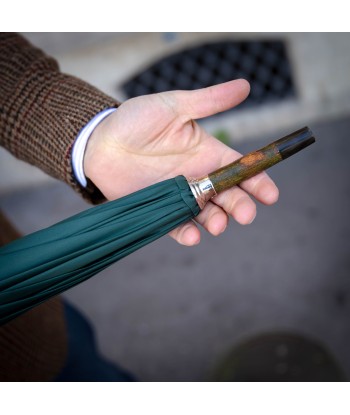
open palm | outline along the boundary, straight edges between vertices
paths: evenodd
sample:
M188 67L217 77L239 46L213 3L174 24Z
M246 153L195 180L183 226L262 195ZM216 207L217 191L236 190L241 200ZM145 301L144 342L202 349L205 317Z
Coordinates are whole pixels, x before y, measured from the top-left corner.
M89 141L84 160L85 173L110 201L155 183L181 174L187 177L200 177L238 158L240 154L211 136L194 121L234 107L244 100L249 92L249 84L243 80L237 80L211 87L192 91L174 91L134 98L123 103L118 110L104 120L95 130ZM278 197L278 189L265 172L245 182L239 187L235 187L215 197L196 218L197 222L214 235L223 232L228 222L228 214L232 216L241 224L251 223L256 213L255 204L248 193L261 202L267 204L274 203ZM194 245L200 241L200 232L194 222L189 222L172 231L171 235L180 243L187 245Z

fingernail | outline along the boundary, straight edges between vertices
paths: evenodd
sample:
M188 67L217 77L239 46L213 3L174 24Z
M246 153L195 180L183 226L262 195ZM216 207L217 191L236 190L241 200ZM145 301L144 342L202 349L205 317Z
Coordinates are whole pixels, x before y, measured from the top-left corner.
M279 197L279 191L277 187L274 183L268 182L267 182L261 190L259 196L259 197L265 204L270 205L276 203Z
M183 234L181 239L185 242L182 243L188 246L191 246L199 244L200 240L200 237L198 237L191 226L187 226L183 231Z
M255 215L253 217L249 223L248 221L248 225L249 225L254 221L256 217L256 212Z
M221 234L225 231L227 227L227 223L219 223L219 225L214 227L211 231L212 234L216 236L220 235ZM213 219L216 215L218 219L219 217L221 222L222 222L222 215L218 213L217 213L215 214L214 214L213 218L210 219Z

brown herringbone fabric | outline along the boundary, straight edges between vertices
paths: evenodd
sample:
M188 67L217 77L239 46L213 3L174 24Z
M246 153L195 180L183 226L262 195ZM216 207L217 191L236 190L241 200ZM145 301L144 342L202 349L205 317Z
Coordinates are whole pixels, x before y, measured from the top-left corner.
M50 175L66 182L86 198L94 203L103 200L103 196L94 186L90 186L88 190L82 189L74 179L71 164L71 147L77 135L83 126L96 114L106 108L118 106L118 102L90 85L74 77L60 73L57 62L32 45L18 34L0 33L0 144L6 148L16 157L38 167Z
M50 175L66 182L94 204L104 199L102 195L92 184L87 190L81 188L73 177L71 162L71 147L81 128L97 113L108 107L118 106L118 102L77 78L60 73L57 63L18 34L0 33L0 145L4 147L16 157L36 166ZM67 354L67 337L63 306L60 297L55 297L12 321L0 327L0 381L45 381L54 379L62 370ZM20 236L8 222L4 216L0 214L0 246Z
M49 381L55 379L64 366L67 355L67 334L61 297L57 296L27 312L8 323L0 327L0 382L7 381ZM20 234L0 211L0 246L19 238Z
M9 381L21 382L22 381L37 381L42 382L54 380L61 372L66 361L67 353L67 336L63 305L60 296L51 299L36 307L12 321L0 327L0 382Z

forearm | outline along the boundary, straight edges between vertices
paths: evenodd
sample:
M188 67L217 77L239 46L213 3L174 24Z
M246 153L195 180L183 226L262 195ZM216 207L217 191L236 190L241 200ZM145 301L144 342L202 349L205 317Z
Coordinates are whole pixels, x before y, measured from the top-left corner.
M57 62L34 47L22 37L16 34L5 34L0 34L0 144L9 150L14 156L38 167L50 175L65 182L94 202L98 202L102 196L95 190L84 190L77 183L72 172L71 157L71 151L73 143L82 127L97 113L108 107L118 106L118 102L86 83L74 77L60 73Z

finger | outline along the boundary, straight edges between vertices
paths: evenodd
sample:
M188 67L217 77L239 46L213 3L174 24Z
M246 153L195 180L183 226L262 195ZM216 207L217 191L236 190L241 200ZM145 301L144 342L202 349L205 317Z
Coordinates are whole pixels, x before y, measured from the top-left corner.
M176 91L177 96L176 97L178 108L178 113L184 115L190 119L197 119L207 117L232 108L236 106L246 99L250 91L250 85L245 79L239 79L201 89L190 91Z
M260 202L266 205L270 205L278 201L279 196L279 192L278 188L272 179L268 175L267 173L263 172L241 183L240 187L249 193L253 196Z
M214 203L208 202L204 209L200 213L195 219L195 221L205 228L209 232L213 235L216 236L222 233L226 228L228 224L228 217L226 212L220 207Z
M169 233L169 236L176 240L179 244L189 246L197 245L200 241L200 232L194 222L190 221L176 228Z
M233 187L235 188L230 189L215 197L212 201L221 207L239 223L245 225L252 223L255 218L256 214L256 206L253 201L245 191L238 187Z

